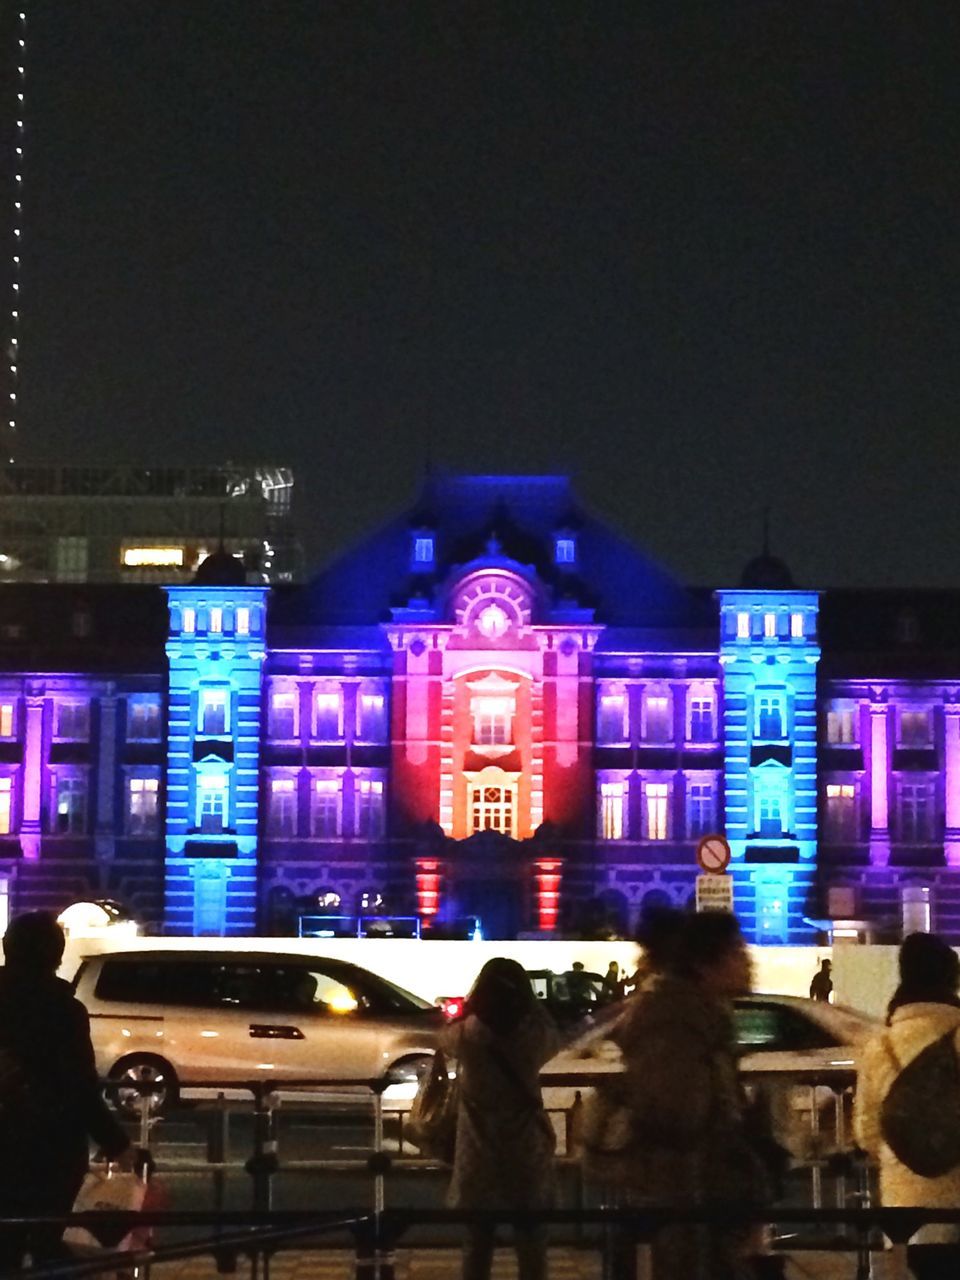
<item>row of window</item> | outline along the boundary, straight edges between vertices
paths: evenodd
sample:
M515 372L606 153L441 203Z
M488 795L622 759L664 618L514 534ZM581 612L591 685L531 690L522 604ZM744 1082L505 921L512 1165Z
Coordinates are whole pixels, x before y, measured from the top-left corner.
M598 835L607 841L634 838L657 841L701 836L716 830L717 814L717 791L715 783L710 781L688 782L685 789L685 830L678 832L673 829L675 824L672 809L673 783L661 781L641 781L641 831L631 830L628 780L602 781L598 787Z
M286 775L271 778L269 785L267 830L271 836L282 838L310 837L327 839L348 836L379 839L385 832L385 792L383 779L364 776L308 776L309 792L305 804L298 776Z
M45 815L46 830L51 834L80 835L88 833L90 812L89 779L85 771L56 771L50 785L49 801ZM160 834L160 783L158 778L136 776L125 779L123 833L132 838L154 838ZM0 835L11 834L17 826L15 780L10 776L0 777Z
M125 736L128 741L160 741L162 737L162 712L160 699L154 695L130 695L125 700ZM87 742L90 738L91 726L91 702L89 698L57 697L54 703L53 736L55 741ZM13 699L0 701L0 739L16 739L20 733L19 702Z
M907 779L895 777L891 797L891 834L896 841L907 844L921 844L930 842L942 835L937 805L935 781L931 779ZM862 824L865 813L861 805L861 792L858 784L851 782L827 783L824 793L824 815L823 838L830 843L857 843L862 837Z
M341 686L321 686L312 691L309 704L310 735L313 739L326 742L342 741L349 736L355 741L381 743L388 741L387 699L381 689L359 686L352 714ZM295 740L301 736L301 719L304 713L299 685L275 688L270 693L268 711L268 735L275 740ZM201 731L208 733L201 718ZM204 698L209 691L203 690ZM351 723L347 723L348 712Z
M934 725L933 708L929 706L897 706L893 708L895 720L895 740L899 746L910 748L922 748L932 745ZM826 741L834 746L856 746L860 744L860 706L854 699L838 699L829 703L826 712Z
M184 605L179 608L179 633L186 635L202 634L209 635L233 635L239 637L247 637L259 630L259 610L248 606L202 606L198 608ZM175 617L173 629L177 630L177 618Z
M734 633L737 640L746 640L763 639L767 640L792 639L803 639L807 633L807 621L803 612L753 612L741 611L736 614Z
M611 745L629 743L633 738L632 716L639 716L637 737L643 742L654 745L672 743L675 738L675 727L673 691L667 686L653 684L644 686L639 690L637 702L633 705L627 687L621 686L601 685L597 699L597 740L599 744ZM717 705L715 688L708 685L695 685L687 692L685 716L685 740L690 743L711 743L717 741Z

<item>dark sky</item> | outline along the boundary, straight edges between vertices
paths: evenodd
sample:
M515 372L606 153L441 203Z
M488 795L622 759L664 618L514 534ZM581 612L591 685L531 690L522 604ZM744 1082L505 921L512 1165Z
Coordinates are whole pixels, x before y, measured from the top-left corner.
M808 584L960 584L958 273L960 8L946 3L660 3L397 0L30 0L21 458L217 461L228 457L288 459L297 469L303 524L314 558L328 554L413 495L427 459L463 471L572 470L583 496L690 581L731 581L758 544L761 507L771 504L774 545Z

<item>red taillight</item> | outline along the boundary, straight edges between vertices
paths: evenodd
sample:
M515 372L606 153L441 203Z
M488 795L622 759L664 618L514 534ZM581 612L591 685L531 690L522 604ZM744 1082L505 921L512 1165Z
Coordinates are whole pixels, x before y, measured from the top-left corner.
M445 1017L451 1020L456 1019L462 1015L464 1002L462 997L446 997L441 999L440 1004Z

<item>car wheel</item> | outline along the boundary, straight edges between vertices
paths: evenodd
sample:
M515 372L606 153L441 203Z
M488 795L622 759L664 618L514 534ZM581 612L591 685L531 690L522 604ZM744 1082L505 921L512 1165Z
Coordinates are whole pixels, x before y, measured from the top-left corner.
M109 1079L117 1083L108 1090L108 1098L123 1117L129 1119L138 1119L141 1114L141 1097L146 1097L151 1117L165 1114L175 1105L178 1095L178 1080L173 1068L165 1059L149 1054L135 1054L118 1061L109 1073ZM148 1094L141 1094L135 1085L153 1085L153 1090Z

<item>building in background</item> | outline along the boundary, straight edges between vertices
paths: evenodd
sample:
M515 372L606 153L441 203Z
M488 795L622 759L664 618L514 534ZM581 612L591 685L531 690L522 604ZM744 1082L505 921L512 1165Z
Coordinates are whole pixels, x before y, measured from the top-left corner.
M304 916L353 929L358 915L413 919L438 936L478 919L487 936L628 934L644 906L692 900L697 840L724 831L732 847L736 907L749 937L766 944L809 942L826 930L891 937L930 924L960 942L960 593L800 590L783 564L764 554L729 589L688 590L578 503L565 477L446 477L431 479L416 506L302 587L259 583L225 550L210 555L190 581L120 586L12 584L0 588L0 911L105 897L125 905L147 928L179 933L291 933Z
M0 580L87 583L189 581L201 561L222 543L243 560L250 582L291 582L300 577L301 555L292 520L293 473L286 467L213 467L60 466L0 465Z

